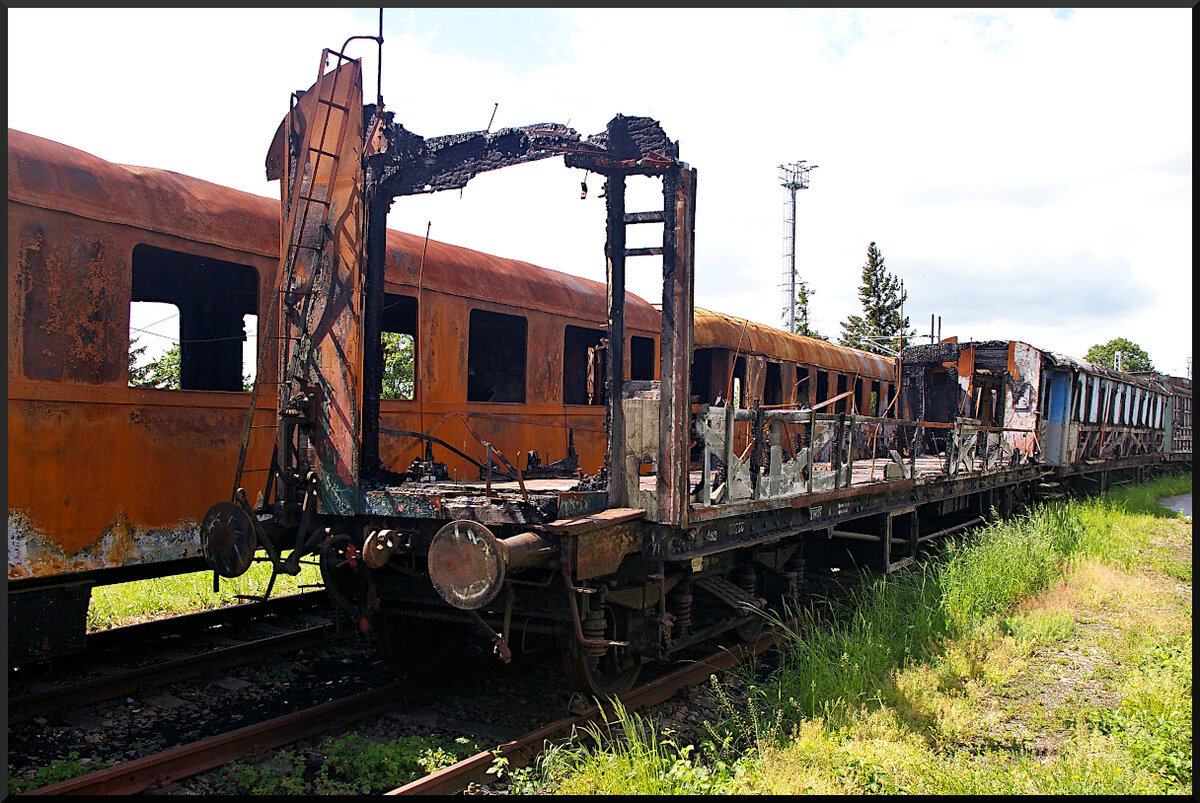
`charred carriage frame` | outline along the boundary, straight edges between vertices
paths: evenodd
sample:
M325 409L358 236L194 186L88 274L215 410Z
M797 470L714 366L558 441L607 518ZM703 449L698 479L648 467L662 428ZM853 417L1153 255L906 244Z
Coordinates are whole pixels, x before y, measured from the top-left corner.
M565 125L549 124L425 139L404 129L380 106L362 108L359 63L327 50L316 85L298 97L272 148L268 170L284 180L279 289L280 364L275 455L264 500L253 508L240 489L245 443L232 501L213 506L202 528L206 556L218 576L240 575L259 546L266 549L277 572L297 573L301 556L317 553L328 590L395 663L411 669L434 666L449 627L478 628L491 637L501 658L508 659L516 632L556 638L573 685L590 694L618 694L633 684L641 663L725 632L749 639L762 626L761 608L799 595L808 575L853 566L889 572L914 561L923 543L1013 509L1044 476L1035 439L1023 428L956 414L941 422L925 420L924 409L894 417L858 415L854 389L813 406L711 405L692 397L696 175L654 119L617 115L603 132L584 141ZM389 430L379 424L387 211L399 196L459 188L480 172L558 155L570 166L603 175L606 201L607 337L604 384L606 454L600 474L530 491L520 465L481 437L478 460L427 432ZM645 255L663 258L659 380L626 381L625 261ZM662 210L626 212L626 180L633 175L662 180ZM380 456L380 436L418 439L425 453L407 472L386 466ZM434 453L447 448L480 468L480 482L449 482ZM626 248L626 227L650 223L663 225L662 246ZM1010 392L1033 369L1013 364ZM1004 381L988 376L983 381L1004 396ZM834 411L824 405L848 397L847 408ZM573 469L573 448L557 466Z

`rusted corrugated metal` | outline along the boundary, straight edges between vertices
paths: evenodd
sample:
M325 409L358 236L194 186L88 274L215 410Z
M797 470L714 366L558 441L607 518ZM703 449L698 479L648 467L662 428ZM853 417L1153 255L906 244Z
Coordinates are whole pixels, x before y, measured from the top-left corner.
M874 353L837 345L818 339L791 334L762 324L696 307L695 312L695 348L721 347L737 349L743 353L764 355L871 379L891 382L895 380L895 360Z

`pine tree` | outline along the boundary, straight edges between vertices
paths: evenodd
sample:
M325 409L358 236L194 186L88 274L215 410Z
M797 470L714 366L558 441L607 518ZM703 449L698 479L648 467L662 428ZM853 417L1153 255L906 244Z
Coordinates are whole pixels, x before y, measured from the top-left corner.
M864 315L852 315L841 324L843 332L839 340L840 344L891 356L897 354L901 347L901 333L905 345L910 344L916 333L908 330L909 319L906 315L901 321L900 309L905 298L901 294L900 281L886 270L883 258L875 243L871 242L868 248L866 264L862 267L862 282L858 291Z
M795 325L795 333L800 335L825 340L829 340L825 336L816 331L810 324L809 302L811 297L816 292L809 288L807 282L797 281L794 313Z

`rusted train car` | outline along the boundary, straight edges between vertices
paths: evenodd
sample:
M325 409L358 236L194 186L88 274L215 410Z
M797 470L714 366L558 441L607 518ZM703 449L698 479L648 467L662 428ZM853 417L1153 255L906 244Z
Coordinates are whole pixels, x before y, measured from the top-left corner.
M360 63L327 50L316 85L297 97L268 154L268 176L281 179L282 205L158 171L118 166L10 131L10 589L47 597L126 573L170 571L200 552L217 577L236 577L264 556L278 573L296 573L302 556L318 557L327 590L394 663L411 670L434 667L470 629L489 635L502 659L533 635L553 640L572 684L590 695L616 694L633 684L642 665L716 636L750 638L762 624L761 608L796 597L814 574L864 566L888 573L914 562L926 543L1030 499L1049 472L1145 471L1190 459L1190 423L1163 409L1164 382L1103 375L1022 343L944 344L907 350L898 362L693 307L695 174L654 119L619 115L587 141L556 123L424 139L395 123L389 112L362 104ZM385 219L395 197L462 187L476 173L552 156L604 178L607 213L607 285L390 231ZM127 306L139 299L177 303L186 347L183 392L127 388ZM72 521L73 466L102 458L111 475L89 501L99 521L68 545L55 528ZM663 303L653 306L623 290L627 257L662 257ZM176 553L111 551L110 521L122 522L123 545L168 532L186 532ZM260 345L254 390L239 390L242 326L255 310ZM625 180L631 175L662 180L663 209L626 211ZM411 372L385 392L388 347L412 353ZM662 247L626 248L629 225L661 224ZM98 459L106 443L93 421L125 445ZM162 208L116 214L146 196ZM28 569L52 553L66 569ZM92 192L99 200L79 211L68 200ZM76 338L68 319L97 322ZM14 169L34 188L13 194ZM102 352L104 369L90 369L85 358ZM14 142L37 157L13 160Z
M169 172L111 164L82 151L9 129L8 573L10 598L10 653L15 657L78 649L90 586L203 568L198 527L213 499L228 495L244 439L251 395L243 390L242 345L248 336L259 340L256 382L266 386L278 380L277 342L266 328L278 261L279 202ZM402 391L381 401L384 433L420 432L437 438L467 455L480 452L479 438L495 444L498 454L553 455L595 468L603 460L603 406L599 394L586 391L603 332L604 286L531 265L389 231L383 331L415 339L415 372ZM145 301L174 304L180 313L180 390L130 386L130 306ZM658 313L647 303L630 296L630 378L652 379ZM421 440L385 433L381 448L390 465L408 465L425 454ZM268 467L274 442L256 428L248 443L247 465ZM459 477L478 475L478 466L444 448L438 458L443 470ZM259 401L254 426L274 430L275 403ZM265 491L266 473L249 468L242 483L252 496Z
M116 165L67 146L9 129L9 504L8 555L10 655L15 659L69 652L81 648L91 586L204 568L198 526L213 499L228 495L244 444L247 451L241 485L253 499L268 491L264 469L271 464L276 408L273 398L258 398L250 438L245 427L252 395L242 388L245 373L267 388L278 380L278 342L267 328L278 266L279 202L162 170ZM412 352L411 366L390 394L379 388L381 463L453 481L482 478L490 464L498 485L511 480L517 464L532 485L540 477L596 472L604 462L605 287L589 280L389 230L381 337ZM888 360L848 356L852 351L780 338L765 327L712 313L698 313L698 361L705 374L704 396L718 388L736 387L744 403L820 402L848 381L893 387L894 368ZM129 359L131 312L140 302L172 303L180 314L180 389L132 387ZM628 381L656 380L659 311L631 294L627 302L629 332L623 359ZM245 339L258 342L256 366L242 365ZM809 372L831 378L805 385Z
M925 436L931 442L960 440L964 448L993 456L1016 450L1034 454L1054 475L1053 482L1101 490L1116 482L1142 479L1146 472L1185 465L1190 461L1190 381L1154 373L1126 373L1103 368L1017 341L958 342L952 339L941 343L908 347L902 354L901 411L906 418L923 420L931 426ZM990 440L978 433L992 428Z
M8 135L8 534L9 655L51 654L80 647L91 584L202 568L196 527L213 494L227 493L246 410L241 354L245 333L246 315L256 313L277 266L277 203L168 172L115 165L66 146L10 129ZM183 390L165 391L129 386L130 305L141 301L174 303L180 314Z

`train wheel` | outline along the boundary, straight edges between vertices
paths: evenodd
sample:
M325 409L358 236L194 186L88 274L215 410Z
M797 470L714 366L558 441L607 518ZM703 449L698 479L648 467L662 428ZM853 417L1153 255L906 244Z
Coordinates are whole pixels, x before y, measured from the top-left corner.
M563 665L568 680L576 690L591 697L602 698L620 697L633 688L641 671L641 662L638 656L621 647L596 647L588 648L578 644L572 635L567 635L562 651ZM603 611L596 611L588 614L583 623L583 631L586 638L611 640L615 629L607 622Z
M381 653L390 666L410 677L419 678L432 677L462 658L469 628L466 624L437 621L380 612L371 617L372 631Z

